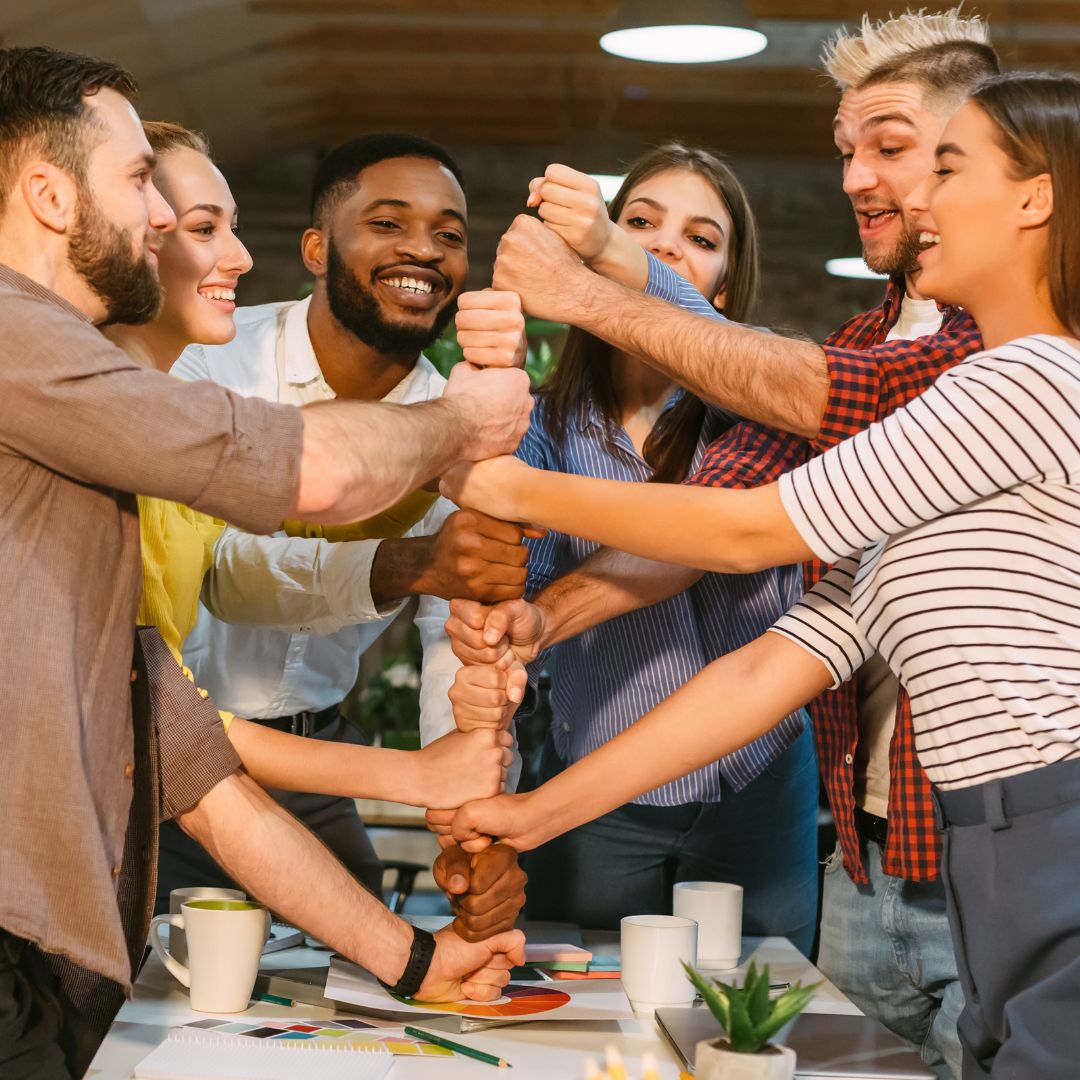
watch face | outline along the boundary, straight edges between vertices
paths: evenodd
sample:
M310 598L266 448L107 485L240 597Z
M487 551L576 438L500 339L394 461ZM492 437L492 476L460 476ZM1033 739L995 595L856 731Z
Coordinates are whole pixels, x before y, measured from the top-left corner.
M473 1017L506 1018L519 1018L523 1016L542 1013L560 1008L570 1002L570 995L560 990L545 987L509 984L505 989L501 998L494 1002L470 1002L432 1003L422 1002L395 994L391 994L397 1001L415 1008L445 1013L460 1014Z

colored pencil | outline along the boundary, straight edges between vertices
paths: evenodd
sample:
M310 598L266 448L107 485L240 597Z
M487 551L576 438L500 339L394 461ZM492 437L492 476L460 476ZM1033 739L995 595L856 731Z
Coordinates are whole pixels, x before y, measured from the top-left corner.
M405 1034L424 1040L467 1057L502 1068L511 1067L509 1062L504 1059L456 1042L442 1036L408 1026L404 1026Z

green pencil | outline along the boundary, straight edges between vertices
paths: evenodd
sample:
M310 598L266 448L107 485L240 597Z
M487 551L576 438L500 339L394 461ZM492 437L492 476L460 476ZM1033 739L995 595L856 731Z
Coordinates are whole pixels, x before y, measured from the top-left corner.
M435 1034L408 1026L404 1026L405 1034L430 1042L436 1045L476 1060L502 1068L512 1067L507 1061L496 1056L453 1041L443 1036Z

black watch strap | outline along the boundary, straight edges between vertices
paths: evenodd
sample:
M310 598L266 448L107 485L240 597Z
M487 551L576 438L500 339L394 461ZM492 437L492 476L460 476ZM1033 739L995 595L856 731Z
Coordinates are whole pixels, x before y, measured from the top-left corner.
M405 997L413 997L423 983L433 960L436 947L435 937L430 932L414 926L412 943L409 957L403 973L397 983L392 986L380 981L382 986L391 993Z

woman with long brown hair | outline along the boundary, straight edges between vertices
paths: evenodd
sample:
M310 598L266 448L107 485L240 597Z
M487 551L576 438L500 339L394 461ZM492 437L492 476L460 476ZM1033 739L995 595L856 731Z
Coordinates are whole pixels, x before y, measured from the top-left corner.
M598 927L616 927L623 915L670 911L672 883L682 880L724 880L744 885L746 932L786 935L808 953L816 921L816 762L804 712L796 709L779 729L745 749L651 792L529 855L528 915ZM717 657L757 637L799 595L798 570L787 568L745 578L689 576L687 592L594 629L553 649L537 663L551 671L553 724L542 754L541 779L547 779L612 738ZM539 391L531 426L518 451L520 459L540 468L620 480L678 482L694 471L706 446L733 422L643 363L574 328L552 375ZM710 151L670 143L646 153L632 168L607 209L593 180L560 165L548 170L564 189L578 192L583 227L646 262L645 250L668 264L728 317L742 321L751 317L758 281L757 230L746 195L730 168ZM558 532L531 542L527 595L533 596L590 555L598 546ZM544 219L560 216L549 197L534 183L535 200ZM564 224L563 237L581 243Z

